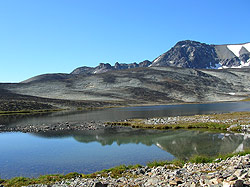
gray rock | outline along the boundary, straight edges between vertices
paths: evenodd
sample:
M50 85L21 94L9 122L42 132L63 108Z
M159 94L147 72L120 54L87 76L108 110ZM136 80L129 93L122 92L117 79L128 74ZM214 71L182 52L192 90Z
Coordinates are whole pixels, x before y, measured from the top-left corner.
M239 178L235 175L233 175L227 178L228 181L233 181Z
M150 178L150 180L149 178L145 184L145 186L149 186L156 185L159 181L159 179L157 178Z
M108 185L109 184L104 184L100 182L96 182L94 185L94 187L107 187Z
M243 187L244 185L244 181L242 180L237 180L236 182L235 180L234 186L237 187Z
M235 170L237 171L233 174L239 178L245 173L248 171L241 169L237 169L239 170Z

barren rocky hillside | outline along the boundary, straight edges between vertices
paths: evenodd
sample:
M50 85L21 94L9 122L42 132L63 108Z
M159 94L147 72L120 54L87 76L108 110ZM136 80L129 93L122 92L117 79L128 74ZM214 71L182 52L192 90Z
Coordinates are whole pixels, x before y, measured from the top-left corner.
M0 84L0 88L10 91L13 93L52 99L58 99L80 101L103 101L111 103L116 102L130 104L145 103L160 103L183 102L198 102L229 101L240 100L250 96L250 68L236 69L212 70L201 69L203 70L168 67L150 67L148 68L137 68L115 71L111 71L104 73L92 75L84 75L80 74L76 75L68 74L50 74L37 76L21 83L15 84Z

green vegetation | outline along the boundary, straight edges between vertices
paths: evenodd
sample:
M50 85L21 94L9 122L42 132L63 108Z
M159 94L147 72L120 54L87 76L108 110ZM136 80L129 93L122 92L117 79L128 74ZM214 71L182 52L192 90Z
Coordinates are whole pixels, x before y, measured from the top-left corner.
M0 115L7 115L18 114L22 115L20 114L29 114L42 113L46 113L60 111L64 109L43 109L41 110L27 110L11 111L0 111Z
M230 130L236 132L240 132L241 130L241 126L238 126L230 128Z
M243 101L250 101L250 98L245 98L247 99L240 100Z
M153 129L163 130L170 129L195 129L199 128L216 130L227 130L228 127L230 127L230 125L224 124L214 123L210 122L206 123L199 123L201 122L190 124L182 124L184 123L176 124L167 124L153 125L141 123L133 122L130 123L126 122L108 122L109 125L125 126L129 126L133 128Z
M225 159L230 158L234 156L243 156L249 154L250 154L250 149L247 149L241 152L236 153L220 154L219 155L214 157L210 157L205 155L193 155L188 161L188 162L195 163L207 163L218 162L222 160L227 160Z
M0 184L4 182L6 181L0 178Z
M185 116L179 117L181 118L177 120L175 124L146 124L144 119L132 119L125 122L109 122L106 124L117 126L129 126L133 128L152 129L166 130L167 129L203 129L216 130L220 130L224 131L232 125L235 124L239 124L244 125L249 124L249 120L250 112L235 112L233 113L219 114L205 115ZM233 131L237 132L241 130L241 126L237 126L230 129L232 131ZM210 119L206 122L202 122L201 118L202 119Z
M90 174L82 174L74 172L75 173L71 173L64 175L59 174L51 175L44 175L37 178L33 178L17 177L11 179L7 179L5 180L0 178L0 184L5 186L6 187L18 187L30 185L35 184L52 184L56 182L60 182L60 181L69 179L81 177L86 178L94 178L98 176L101 176L106 177L110 176L114 178L125 177L129 178L130 177L137 177L136 175L132 175L128 170L140 168L143 166L139 165L131 165L127 166L125 165L121 165L116 167L108 169L105 169L101 171ZM225 160L228 158L239 155L239 156L243 156L249 154L250 154L250 150L245 150L245 151L237 153L231 153L223 155L219 155L215 157L211 157L204 155L196 155L192 156L189 160L185 161L181 160L165 161L154 161L147 164L148 167L153 168L151 167L165 166L169 169L175 169L183 167L184 163L190 162L193 163L206 163L217 162L221 160Z
M111 176L112 178L127 177L132 177L132 175L131 174L126 172L127 170L132 169L141 168L142 166L138 164L136 165L128 165L130 166L123 165L117 166L113 168L107 169L101 170L103 171L96 172L91 174L83 175L84 178L94 178L99 175L105 177Z
M178 160L176 159L172 161L155 161L147 163L147 166L151 168L154 167L163 166L167 165L167 168L170 169L175 169L179 168L183 166L185 162L182 160Z
M190 158L189 162L194 163L207 163L214 162L212 161L216 158L205 156L207 155L194 155Z
M7 187L17 187L30 185L35 184L52 184L56 182L57 181L62 181L62 180L74 178L79 177L82 175L78 173L70 173L66 175L55 174L57 175L44 175L37 178L33 178L17 177L7 180L0 180L0 184L1 184Z
M226 160L227 158L231 158L231 157L239 155L240 156L244 156L248 154L250 154L250 149L247 149L241 152L235 153L222 154L224 155L221 154L214 159L214 160L217 159L222 160Z

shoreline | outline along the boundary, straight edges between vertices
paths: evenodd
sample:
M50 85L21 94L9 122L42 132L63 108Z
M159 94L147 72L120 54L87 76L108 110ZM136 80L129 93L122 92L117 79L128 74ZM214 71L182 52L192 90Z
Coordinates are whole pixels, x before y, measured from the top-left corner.
M200 171L205 168L203 163L196 168L197 164L189 164L186 162L178 161L174 164L169 162L163 162L159 165L156 161L154 167L144 166L122 166L101 171L93 174L87 175L76 173L72 173L65 175L48 175L33 179L21 177L10 179L0 179L0 186L3 185L4 187L13 186L14 183L19 184L24 184L29 183L28 185L39 187L46 187L41 185L32 185L35 184L41 184L42 177L50 182L47 184L53 184L64 187L77 184L78 185L102 185L111 186L138 185L147 184L146 186L168 185L181 186L194 185L198 186L205 185L232 185L239 184L250 185L250 172L245 172L245 170L249 170L250 166L250 150L247 157L242 156L227 160L223 164L233 168L231 171L227 171L224 176L221 176L217 173L225 171L220 169L224 165L216 165L220 159L212 163L205 166L215 168L214 170ZM132 124L133 120L127 120L119 122L110 122L106 124L101 122L97 124L98 122L80 124L77 127L76 124L70 122L66 122L53 127L43 126L40 127L27 125L16 129L8 130L3 132L44 132L62 130L95 130L98 125L102 128L115 126L129 126L133 128L160 129L158 130L171 129L196 129L201 128L225 130L238 132L249 132L250 118L250 112L233 112L229 113L204 115L184 116L143 119L137 119L133 121L137 124ZM193 179L189 181L188 177L182 169L184 169L177 164L186 164L185 168L195 168L199 174L194 176L200 180ZM237 160L240 160L240 167L243 163L243 168L234 168L234 164L230 165L231 162L235 164ZM205 157L196 157L201 160L210 163L213 158ZM189 125L197 119L208 120L202 122L198 121L197 124ZM113 171L118 172L119 177L112 175ZM186 124L182 123L178 125L182 120L189 122ZM232 126L237 120L238 126ZM10 185L6 184L11 181L15 182ZM140 120L146 120L143 125ZM145 122L149 122L153 124L147 124L145 125ZM122 124L123 123L130 123L130 125ZM214 174L211 179L210 173ZM213 125L218 124L218 128ZM125 178L123 174L128 174ZM171 178L166 179L166 175ZM2 128L0 124L0 133ZM246 129L242 128L247 125ZM211 124L211 120L215 120ZM162 176L164 179L162 184ZM222 127L220 123L225 126ZM166 124L167 121L170 124ZM242 122L238 120L243 120Z
M27 110L11 111L0 111L0 116L5 115L28 115L32 114L47 113L57 112L62 111L67 109L42 109L40 110Z
M91 174L71 173L64 175L57 174L55 175L45 175L35 178L16 177L11 179L0 179L0 185L5 187L14 186L44 187L53 186L57 187L78 186L122 186L160 186L165 185L170 186L194 186L215 185L219 186L226 185L233 185L246 186L250 185L250 150L245 150L247 151L232 154L222 155L215 157L209 157L196 155L186 162L180 160L152 162L145 166L138 165L128 166L123 165L93 173Z
M232 112L230 113L213 114L203 115L184 116L168 117L151 118L143 119L131 119L113 122L107 122L108 125L115 126L122 126L135 128L148 129L156 129L160 130L175 129L201 129L199 128L207 129L220 130L232 132L250 132L250 112Z
M12 126L0 125L0 132L21 132L26 133L33 132L31 133L46 132L56 131L75 130L95 130L110 127L126 127L144 129L164 130L175 129L198 129L217 130L224 131L242 133L240 132L249 133L250 131L250 112L232 112L230 113L211 114L203 115L183 116L169 117L165 117L141 119L130 119L118 121L104 122L100 121L82 122L73 122L67 121L59 123L51 124L47 124L35 125L29 124Z

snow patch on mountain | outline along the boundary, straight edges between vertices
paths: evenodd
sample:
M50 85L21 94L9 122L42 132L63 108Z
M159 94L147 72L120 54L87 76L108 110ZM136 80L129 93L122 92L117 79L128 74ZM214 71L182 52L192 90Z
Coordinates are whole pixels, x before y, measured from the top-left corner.
M156 58L153 62L154 63L160 60L161 56L160 56Z
M210 67L205 68L208 69L223 69L221 64L219 63L215 64L215 65L214 67L210 61Z
M231 51L238 57L240 56L240 51L242 47L245 47L249 53L250 51L250 43L245 43L247 44L232 45L227 45L227 48Z
M250 59L248 59L248 60L245 64L242 60L241 63L240 68L250 66Z
M238 57L241 55L239 54L242 47L242 45L227 45L227 48L235 54L233 55L236 55Z
M248 50L246 51L250 52L250 43L245 44L243 46Z

